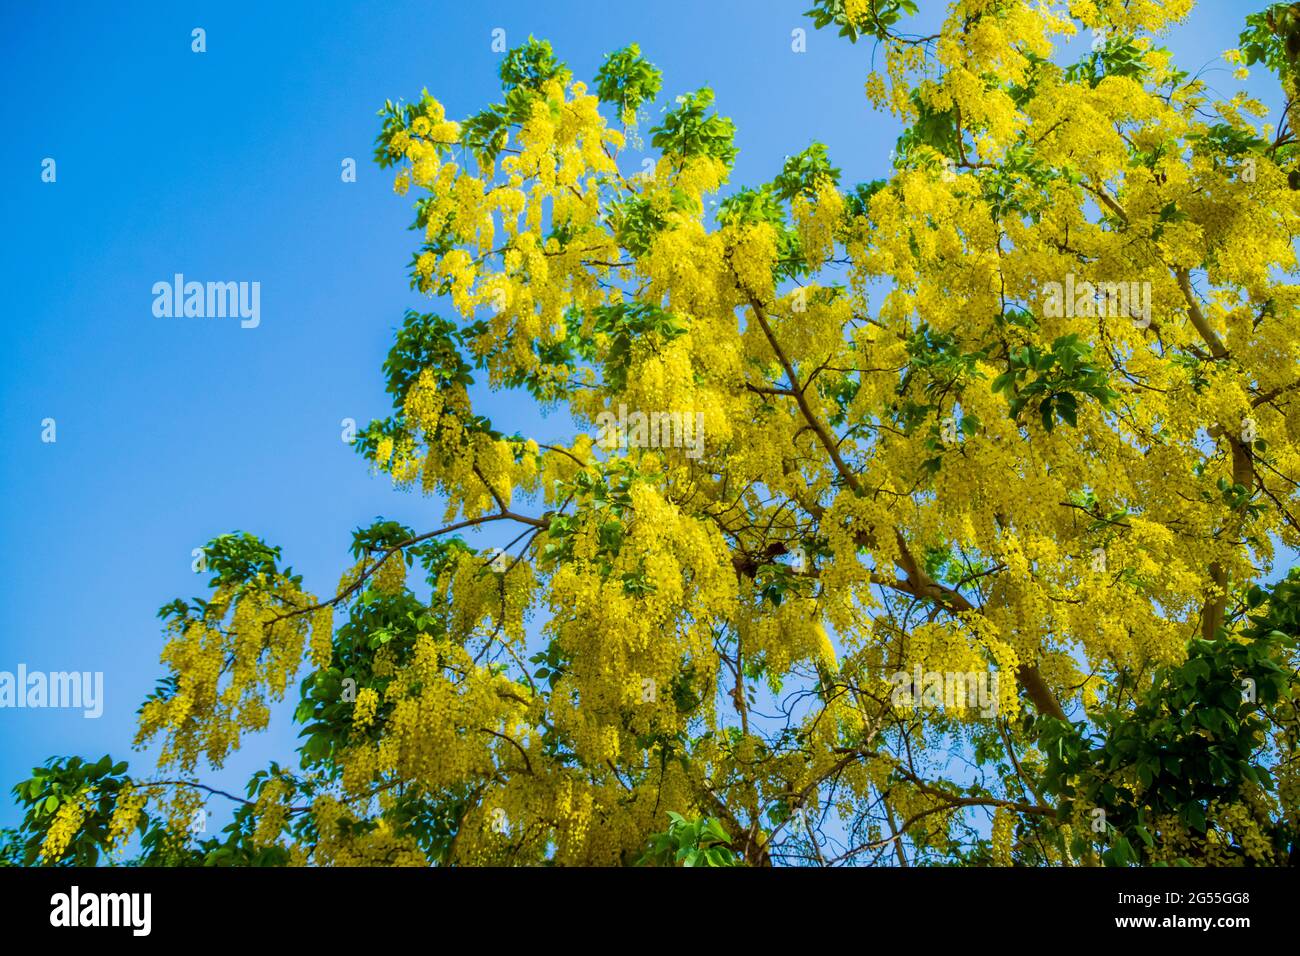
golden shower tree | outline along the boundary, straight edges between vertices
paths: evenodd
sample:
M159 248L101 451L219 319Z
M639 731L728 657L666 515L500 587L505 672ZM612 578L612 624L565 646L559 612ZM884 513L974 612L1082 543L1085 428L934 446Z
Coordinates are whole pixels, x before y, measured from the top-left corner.
M1126 864L1286 864L1297 850L1296 680L1300 579L1279 575L1300 543L1300 308L1296 124L1300 5L1280 4L1249 18L1231 61L1271 69L1281 81L1282 119L1243 95L1225 99L1175 65L1153 38L1190 3L1076 1L1068 14L1009 0L957 0L936 34L909 33L909 0L817 0L813 23L875 45L884 72L866 77L867 98L905 121L889 179L849 185L819 143L786 160L771 183L729 190L735 131L704 89L677 97L655 127L639 131L663 81L634 44L609 56L591 85L576 81L546 43L531 40L502 61L503 100L457 123L432 95L385 107L375 158L414 201L421 244L411 260L412 287L437 299L442 313L408 312L384 369L394 410L357 442L371 466L444 507L428 529L382 521L354 533L353 563L332 595L310 595L274 549L251 535L222 535L207 547L211 597L164 607L166 677L141 709L139 742L161 744L157 772L130 776L125 764L55 759L14 789L28 813L4 851L11 862L92 862L139 831L140 862L242 864ZM221 837L191 833L203 766L217 767L297 683L300 761L256 774ZM541 405L568 440L538 441L475 410L483 386ZM1080 61L1062 66L1053 48L1083 30L1094 40ZM500 551L466 543L473 528L495 528Z

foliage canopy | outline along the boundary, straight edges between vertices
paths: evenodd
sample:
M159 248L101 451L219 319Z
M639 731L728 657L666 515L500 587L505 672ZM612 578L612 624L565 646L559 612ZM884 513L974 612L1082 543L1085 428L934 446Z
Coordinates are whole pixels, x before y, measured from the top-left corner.
M737 153L736 130L706 88L678 96L653 128L638 131L664 80L634 44L608 56L591 86L577 80L547 43L531 39L501 61L502 101L456 123L432 95L384 106L375 157L416 205L412 287L443 302L443 314L408 312L384 369L394 411L366 428L356 446L376 471L446 504L441 527L414 529L383 519L353 533L352 564L333 593L320 599L254 535L223 535L207 546L210 596L163 607L165 677L141 709L138 742L161 745L157 774L133 776L121 762L55 758L14 789L27 814L2 851L9 862L89 863L139 831L139 864L378 864L1163 863L1279 865L1295 860L1300 796L1296 703L1300 576L1275 574L1300 544L1300 294L1296 262L1300 5L1278 4L1247 18L1235 61L1274 72L1285 106L1276 129L1248 97L1219 100L1204 80L1177 68L1153 38L1191 4L1095 0L1060 9L1008 0L956 0L936 35L912 35L909 0L817 0L813 24L875 47L884 71L867 76L867 97L906 122L889 178L849 185L821 143L773 165L773 181L721 195ZM274 765L254 776L222 836L192 834L201 765L217 767L295 686L303 741L297 767ZM566 442L507 432L475 410L472 389L486 385L540 404L574 429ZM990 680L991 710L962 695L898 694L900 673ZM672 421L652 437L598 425L621 407ZM470 545L463 533L482 525L518 532L501 556ZM1054 48L1083 29L1098 39L1077 64L1056 63ZM637 173L627 155L645 136L657 159ZM701 422L702 455L677 440L686 420ZM1048 288L1074 290L1063 308L1047 308Z

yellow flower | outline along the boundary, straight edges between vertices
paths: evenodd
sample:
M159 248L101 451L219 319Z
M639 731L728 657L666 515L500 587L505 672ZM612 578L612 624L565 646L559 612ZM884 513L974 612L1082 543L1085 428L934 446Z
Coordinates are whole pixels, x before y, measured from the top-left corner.
M64 800L58 808L43 840L39 854L41 860L50 863L56 862L61 859L80 830L89 804L89 794L82 792Z
M372 688L366 687L359 690L353 708L353 726L359 730L365 730L376 718L379 699L377 692Z

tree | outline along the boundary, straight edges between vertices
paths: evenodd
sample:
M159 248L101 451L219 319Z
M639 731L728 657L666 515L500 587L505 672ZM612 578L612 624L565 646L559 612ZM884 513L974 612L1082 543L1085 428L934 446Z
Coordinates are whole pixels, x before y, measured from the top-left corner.
M254 535L222 535L207 547L211 597L163 607L166 676L141 710L138 743L161 742L159 771L135 778L113 761L53 760L14 789L28 813L2 858L45 863L88 862L138 829L141 863L280 864L1180 863L1277 865L1295 860L1300 789L1296 753L1300 575L1277 576L1300 543L1300 309L1296 121L1300 7L1281 3L1248 18L1235 61L1276 71L1286 100L1276 132L1260 124L1266 108L1242 96L1218 102L1206 82L1176 68L1152 36L1189 6L1095 0L1063 13L1008 0L958 0L935 35L907 34L910 0L817 0L812 21L884 53L866 93L906 122L889 179L847 185L820 143L786 159L770 183L723 193L738 147L708 88L678 97L657 126L638 131L663 79L634 44L609 56L590 86L576 80L547 43L531 39L501 61L502 101L456 123L432 95L384 106L375 157L417 209L411 286L445 303L445 314L408 312L384 368L394 412L368 426L356 445L375 470L447 504L441 527L420 530L381 520L353 533L352 565L332 595L318 598ZM300 763L256 774L223 836L192 834L201 763L217 767L299 680ZM572 439L550 444L504 430L474 410L475 378L572 421ZM460 533L488 525L518 534L500 553L473 548ZM1085 29L1096 39L1076 64L1053 62L1054 43ZM625 151L646 135L657 161L637 172Z

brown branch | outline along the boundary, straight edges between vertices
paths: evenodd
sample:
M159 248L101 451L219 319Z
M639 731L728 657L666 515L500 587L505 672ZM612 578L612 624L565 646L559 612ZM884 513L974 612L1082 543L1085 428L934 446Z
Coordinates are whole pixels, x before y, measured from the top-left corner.
M1130 222L1127 213L1109 193L1103 188L1096 188L1085 182L1082 184L1084 188L1095 196L1113 213L1126 225Z
M748 298L757 320L786 375L790 384L792 393L805 419L827 452L843 480L857 495L862 496L865 492L857 475L850 470L840 455L838 447L826 427L815 414L808 402L804 389L800 387L795 370L777 341L769 323L765 310L751 293Z
M1300 388L1300 379L1287 385L1274 388L1255 397L1252 401L1252 407L1258 407L1268 403L1290 391Z
M527 753L519 742L507 735L484 727L479 729L480 731L506 741L513 745L520 753L524 760L526 770L528 774L533 775L533 769Z
M1221 360L1228 357L1229 353L1206 319L1191 287L1189 273L1186 268L1177 268L1174 273L1188 307L1188 318L1210 350L1213 358Z
M498 520L514 520L541 529L550 528L549 521L504 510L499 513L462 521L416 536L380 551L378 560L360 574L352 584L333 598L313 605L303 607L277 616L265 622L264 626L269 626L286 619L336 605L357 591L366 580L377 571L387 558L395 552L449 532Z

